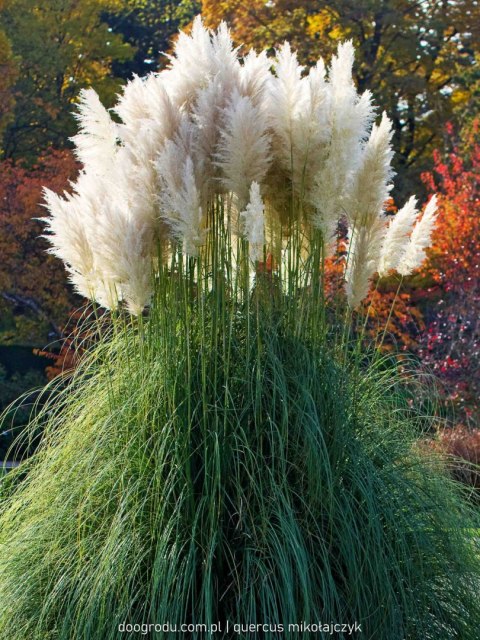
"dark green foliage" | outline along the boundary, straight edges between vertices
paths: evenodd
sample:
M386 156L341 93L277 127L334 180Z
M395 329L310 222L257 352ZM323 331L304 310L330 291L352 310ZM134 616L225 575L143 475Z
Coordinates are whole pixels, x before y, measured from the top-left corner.
M126 0L123 4L123 11L105 15L105 19L115 34L121 35L124 41L135 47L135 53L132 59L114 61L112 65L112 72L117 77L128 79L134 74L142 76L150 72L155 71L166 62L166 58L162 58L162 54L170 50L172 37L176 35L181 28L186 26L201 9L201 3L195 0Z
M0 362L0 411L4 410L22 395L22 400L13 406L4 417L0 431L0 462L5 459L20 431L28 423L38 394L35 390L46 383L45 375L36 369L28 369L24 373L14 372L9 376L4 366Z

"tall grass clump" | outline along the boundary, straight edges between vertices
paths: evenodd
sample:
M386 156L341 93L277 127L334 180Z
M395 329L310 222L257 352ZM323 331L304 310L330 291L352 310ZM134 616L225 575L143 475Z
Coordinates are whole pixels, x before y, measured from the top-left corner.
M341 45L326 74L322 60L306 74L286 44L274 60L251 52L240 61L224 25L212 34L197 19L190 37L181 33L168 70L128 83L116 108L119 122L113 120L92 91L83 94L79 115L81 130L74 140L84 169L69 195L46 194L52 251L65 261L76 289L111 312L92 324L99 337L68 382L53 382L45 406L31 423L31 434L43 425L44 435L36 454L0 483L0 636L14 640L113 640L124 636L121 625L135 625L151 638L293 638L310 637L301 625L360 624L363 637L377 640L476 639L480 622L477 524L457 484L415 444L430 419L414 409L392 361L362 347L362 330L355 309L367 293L371 276L396 270L405 276L421 262L435 219L434 198L420 215L412 198L390 223L383 211L390 181L390 125L386 116L375 126L370 95L358 96L351 81L352 46ZM325 259L345 245L345 288L332 294L326 283ZM353 637L345 626L335 637Z

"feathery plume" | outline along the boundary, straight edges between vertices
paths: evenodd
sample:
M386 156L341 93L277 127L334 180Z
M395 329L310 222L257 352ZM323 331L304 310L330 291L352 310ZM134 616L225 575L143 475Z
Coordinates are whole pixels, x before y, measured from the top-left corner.
M216 31L212 32L211 39L212 39L213 67L211 73L212 77L218 76L221 80L225 87L231 90L239 85L240 67L240 63L238 57L238 48L234 48L230 32L226 23L222 21Z
M166 57L170 60L170 67L161 73L169 94L178 107L190 107L197 97L198 92L206 87L209 82L214 78L229 91L238 86L240 65L238 58L238 50L233 47L230 33L225 23L221 23L215 33L204 27L201 16L197 16L194 21L190 35L180 32L175 44L173 54Z
M92 89L81 89L79 98L78 111L74 114L80 126L80 132L71 138L75 145L75 154L89 171L103 175L109 168L115 157L117 149L117 141L118 135L117 126L111 118L108 112L102 104L97 93Z
M191 102L199 88L203 87L211 76L214 63L210 31L204 27L201 17L197 16L193 23L192 29L189 35L181 30L175 43L173 53L165 55L170 61L170 67L166 70L165 75L169 88L169 92L179 106Z
M300 84L301 90L300 101L292 122L292 178L294 190L303 202L305 196L310 201L314 183L314 179L324 162L327 156L331 132L329 124L330 98L330 88L325 79L325 66L321 58L314 67L310 68L308 75L301 78Z
M369 139L363 151L360 166L353 179L352 187L348 199L349 208L347 214L351 230L351 240L346 272L347 288L347 298L354 308L367 294L369 280L376 271L384 243L386 228L384 214L384 205L391 188L389 181L392 173L390 165L393 154L390 143L392 135L391 123L384 112L379 126L373 125Z
M347 299L348 303L351 308L356 308L367 295L370 287L370 280L377 268L380 250L382 245L385 233L385 225L383 220L379 217L369 226L361 226L350 232L350 239L347 260L347 266L345 274Z
M250 256L253 261L257 261L262 258L265 240L264 204L260 192L260 185L256 182L252 182L250 189L250 200L245 210L240 213L240 217L243 223L245 237L249 242Z
M288 171L292 171L293 122L298 111L302 96L301 76L303 68L298 62L296 53L292 52L289 43L285 42L278 51L275 68L276 76L271 76L268 85L268 107L269 122L274 134L274 139L277 149L278 158L282 166Z
M114 112L120 117L123 123L128 125L128 129L133 132L137 133L140 127L142 122L150 117L150 107L147 95L146 85L147 79L134 75L132 79L125 84L114 108ZM131 142L127 137L126 142ZM126 134L123 134L124 139Z
M265 99L265 93L271 74L271 61L269 60L265 51L258 54L252 49L244 58L239 70L239 87L241 94L250 98L255 106L260 107Z
M399 261L397 268L398 273L404 276L408 275L421 265L425 257L425 250L431 245L431 236L436 223L437 211L437 196L433 195L426 207L422 217L416 224L413 230L408 244L404 253Z
M387 275L390 270L396 269L404 253L409 242L409 238L418 215L417 204L417 199L412 196L407 202L395 215L393 219L388 226L381 252L378 268L378 272L381 277Z
M356 168L361 150L361 145L368 137L368 132L374 116L375 110L372 105L372 96L368 90L359 96L353 79L352 70L354 59L354 50L352 41L338 44L337 55L333 55L329 70L329 80L332 92L331 115L334 132L333 137L339 145L338 158L342 157L349 169Z
M197 255L198 249L204 242L205 231L204 227L200 193L197 187L193 161L186 148L181 146L186 140L177 139L176 141L167 141L158 157L156 165L160 180L163 187L159 195L161 215L170 228L174 237L183 243L184 251L191 256Z
M98 236L98 226L104 199L109 195L102 189L98 180L92 180L91 174L81 174L80 183L86 187L84 192L79 190L76 184L74 194L65 193L63 198L45 189L45 204L51 216L42 220L46 223L47 238L53 247L48 251L61 258L65 263L69 278L75 289L80 295L96 301L106 308L113 309L117 307L120 297L115 285L115 279L105 272L98 260L102 254L104 247Z
M138 155L145 155L146 150L148 158L152 156L152 148L154 154L158 151L158 147L165 139L173 136L178 126L180 113L178 107L172 100L168 93L161 73L152 73L143 78L136 76L125 85L114 110L123 122L118 125L118 133L124 145L132 147L132 151L138 150ZM143 149L145 144L148 149Z
M108 178L112 192L121 192L132 214L161 239L162 229L158 222L159 218L158 193L159 186L155 163L159 151L166 140L174 137L180 128L181 112L168 95L161 74L149 74L145 79L135 78L127 84L115 110L123 121L118 127L122 145L119 149Z
M219 78L214 78L207 85L199 91L192 109L192 121L195 127L195 133L192 139L192 148L190 152L195 161L195 165L202 168L202 173L204 180L200 186L203 200L208 199L214 192L219 183L215 159L215 155L223 125L223 116L229 95L225 90Z
M353 45L350 41L339 45L336 56L332 58L329 71L329 104L328 120L330 131L328 155L314 178L310 200L315 209L312 221L315 226L321 229L327 243L329 243L345 208L344 195L348 190L351 177L358 168L363 142L366 138L373 115L370 92L366 92L359 98L352 77L352 68L354 57Z
M391 162L393 155L393 151L391 147L391 140L393 133L391 122L384 111L379 125L373 125L369 139L363 150L359 167L352 181L352 185L348 197L348 207L346 212L351 226L367 225L382 212L392 186L389 181L392 176Z
M216 161L222 172L221 180L227 190L232 191L236 196L238 209L242 210L247 204L252 183L263 181L270 163L270 141L267 132L267 123L262 112L257 108L249 97L240 95L236 91L232 96L224 112L225 127L222 131Z
M109 290L114 290L119 300L125 300L128 310L135 315L139 315L148 304L151 296L151 249L152 239L148 229L136 218L132 216L127 203L120 194L104 202L101 214L98 218L95 232L98 249L97 262L99 271L108 278L108 282L112 283Z
M48 210L51 216L40 219L46 224L46 233L42 236L47 239L51 245L48 252L58 257L65 263L70 279L76 290L82 297L93 298L96 285L96 275L92 247L88 238L88 224L87 215L81 215L76 206L77 197L65 193L65 199L48 189L44 189L45 206Z

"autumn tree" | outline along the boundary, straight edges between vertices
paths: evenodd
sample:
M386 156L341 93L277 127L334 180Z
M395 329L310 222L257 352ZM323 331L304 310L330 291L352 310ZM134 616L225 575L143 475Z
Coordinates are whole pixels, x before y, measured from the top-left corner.
M46 152L30 170L6 159L0 165L0 340L21 343L45 343L48 334L58 337L61 333L61 327L66 321L71 309L80 302L73 297L67 285L67 278L62 263L46 252L47 243L40 238L44 226L35 218L45 216L45 211L41 205L43 187L47 186L57 191L64 189L76 173L77 164L71 152L65 150Z
M480 420L480 218L478 214L480 203L480 149L479 122L475 121L462 138L457 139L450 124L446 128L450 143L449 153L444 154L436 153L434 169L423 176L430 190L442 193L441 209L432 247L424 272L431 280L431 303L424 311L427 328L420 345L419 354L424 362L431 366L443 383L445 398L456 406L461 420L479 425Z
M477 213L480 202L480 146L478 121L474 121L463 136L456 136L454 128L448 123L445 128L448 149L444 153L434 152L434 170L423 174L422 178L429 192L438 194L439 212L427 259L421 268L403 280L394 275L379 279L362 309L363 319L368 314L366 325L368 337L387 350L416 355L425 367L434 372L440 383L440 394L447 409L455 414L455 420L464 424L480 425L480 218Z
M101 17L106 10L113 12L123 7L121 0L51 0L44 2L37 0L4 0L4 5L0 10L0 21L11 46L11 50L18 63L18 77L13 88L16 102L10 122L6 129L3 141L3 157L26 158L33 159L43 150L52 145L58 147L64 146L76 128L71 113L76 96L82 87L93 85L107 103L119 88L118 80L111 73L112 61L129 59L133 53L131 46L123 42L121 36L113 33ZM0 42L0 65L6 59Z
M214 26L221 20L227 20L232 27L237 42L261 48L272 47L287 38L299 52L303 62L309 64L322 55L328 57L334 52L339 41L353 38L357 53L355 72L359 90L371 89L377 103L388 112L394 123L398 173L414 179L396 183L396 197L418 190L420 173L428 168L433 149L443 145L443 124L478 99L478 77L474 83L468 81L474 73L480 30L480 4L471 0L418 2L414 0L371 0L327 2L320 0L277 0L269 2L262 0L204 0L202 12L208 25Z

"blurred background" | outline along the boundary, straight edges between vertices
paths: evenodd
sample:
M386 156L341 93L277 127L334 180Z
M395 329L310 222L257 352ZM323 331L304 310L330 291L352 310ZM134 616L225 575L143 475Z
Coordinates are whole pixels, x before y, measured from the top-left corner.
M392 216L413 192L424 204L434 191L440 194L440 215L433 246L422 269L406 280L392 315L389 311L399 283L393 277L380 282L363 309L372 340L388 321L388 336L383 348L410 355L436 374L443 413L450 427L438 436L444 448L480 463L480 213L479 209L480 7L477 1L354 0L329 2L306 0L204 0L0 0L0 411L23 394L27 394L5 420L0 435L0 462L26 421L40 394L31 391L76 365L73 335L84 302L73 294L60 261L48 255L42 234L42 187L63 191L79 169L68 140L75 132L74 106L81 88L93 86L108 107L129 78L161 69L168 62L161 53L169 50L179 28L187 28L195 15L201 12L208 27L226 19L238 45L270 50L287 38L298 51L302 64L312 65L321 55L328 60L340 40L353 39L357 53L355 76L360 91L370 89L380 110L385 109L394 122L397 177L388 210Z

